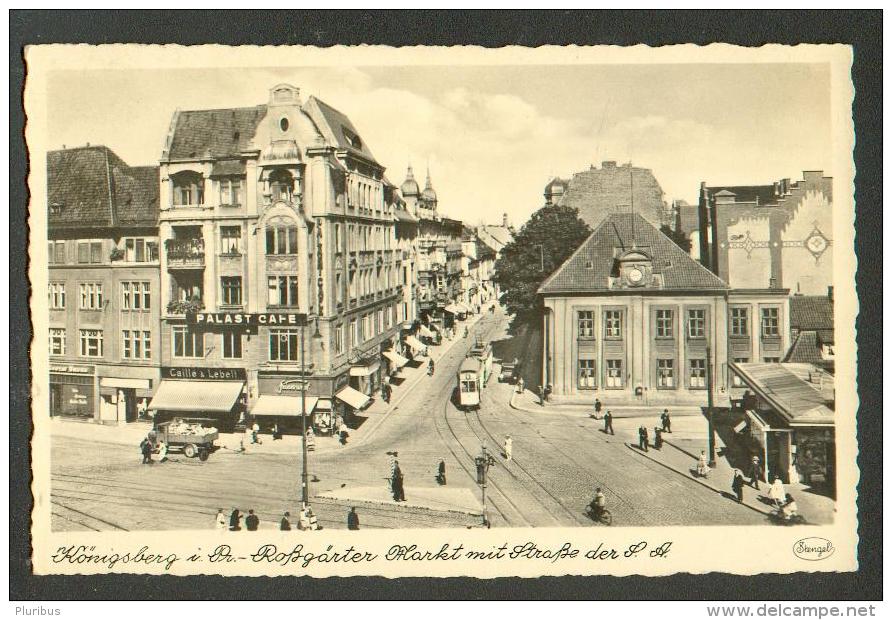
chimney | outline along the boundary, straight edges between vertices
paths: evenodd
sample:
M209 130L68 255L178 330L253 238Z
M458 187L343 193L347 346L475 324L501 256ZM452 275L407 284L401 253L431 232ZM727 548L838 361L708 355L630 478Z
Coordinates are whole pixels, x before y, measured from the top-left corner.
M834 287L832 286L828 286L828 298L831 302L832 303L834 299Z
M777 288L777 280L774 276L769 279L769 289L773 289Z
M502 227L505 228L509 227L508 226L508 218L507 213L503 213L502 223Z

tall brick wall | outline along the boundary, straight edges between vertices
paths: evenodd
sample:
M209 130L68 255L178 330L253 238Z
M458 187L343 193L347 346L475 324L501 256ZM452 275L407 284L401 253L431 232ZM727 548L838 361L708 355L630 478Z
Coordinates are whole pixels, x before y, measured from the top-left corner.
M600 169L593 166L588 170L574 174L560 204L577 208L581 218L594 228L610 213L619 211L628 212L633 202L635 210L656 226L663 224L665 208L662 189L650 169L635 167L628 164L617 166L616 162L604 161Z

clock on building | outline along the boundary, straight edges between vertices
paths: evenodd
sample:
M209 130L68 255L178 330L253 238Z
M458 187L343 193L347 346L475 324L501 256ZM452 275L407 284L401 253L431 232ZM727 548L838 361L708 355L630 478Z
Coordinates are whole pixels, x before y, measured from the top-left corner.
M642 286L648 283L651 279L650 275L652 272L652 261L649 255L639 249L635 248L626 252L618 258L620 281L623 286L632 287Z

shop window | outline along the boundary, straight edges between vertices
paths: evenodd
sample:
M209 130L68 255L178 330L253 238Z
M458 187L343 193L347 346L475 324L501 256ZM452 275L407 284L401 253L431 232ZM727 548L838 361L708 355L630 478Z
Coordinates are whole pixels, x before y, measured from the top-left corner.
M594 338L594 311L579 311L577 314L577 330L578 338Z
M85 310L101 310L103 306L102 283L80 283L80 309Z
M610 339L618 339L622 338L622 310L609 310L605 312L605 338Z
M234 331L227 331L222 334L223 347L222 347L224 359L241 359L243 354L242 349L242 334Z
M705 317L706 311L703 309L692 309L688 311L688 337L692 339L703 338L705 337Z
M296 307L298 304L298 275L273 275L268 277L268 306Z
M690 388L706 388L706 359L691 359L690 362L689 376Z
M267 255L293 255L298 253L298 245L297 240L298 230L296 226L292 225L280 225L266 228L266 251Z
M242 280L241 276L223 276L221 279L222 305L237 306L242 305Z
M299 331L294 329L269 329L269 361L299 361Z
M580 389L596 389L595 359L578 359L578 367L577 384Z
M103 356L103 332L100 330L80 330L80 355L83 357L90 357L97 358Z
M656 311L656 337L663 339L670 339L674 337L673 322L673 311L668 309L660 309Z
M748 337L749 333L748 324L749 324L747 308L737 307L739 308L731 308L731 337Z
M674 359L657 359L657 384L658 388L671 388L675 386L674 378Z
M49 355L66 355L66 330L63 328L51 328L49 331Z
M151 333L148 331L134 330L122 330L122 358L127 359L150 359L151 355Z
M623 388L623 365L622 360L616 359L608 359L606 362L606 388Z
M122 282L122 310L148 310L151 306L151 299L150 282L128 282Z
M204 333L199 330L193 329L183 326L177 326L172 328L173 347L173 357L182 358L204 358Z
M185 207L204 205L204 178L200 173L189 171L184 171L170 176L173 186L173 205Z
M66 299L65 284L63 283L53 282L55 283L49 283L48 288L48 297L49 307L52 309L64 309L66 305Z
M779 336L779 309L775 307L761 308L762 330L762 334L763 338L773 338Z
M221 253L224 255L241 255L241 242L242 230L240 226L221 226Z

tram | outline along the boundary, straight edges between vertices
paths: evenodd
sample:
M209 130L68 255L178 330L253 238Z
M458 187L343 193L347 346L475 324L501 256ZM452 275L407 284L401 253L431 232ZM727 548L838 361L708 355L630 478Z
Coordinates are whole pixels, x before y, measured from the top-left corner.
M479 408L480 402L481 376L481 367L480 362L477 358L471 357L467 357L462 363L458 372L458 385L459 407L463 409L475 409Z

